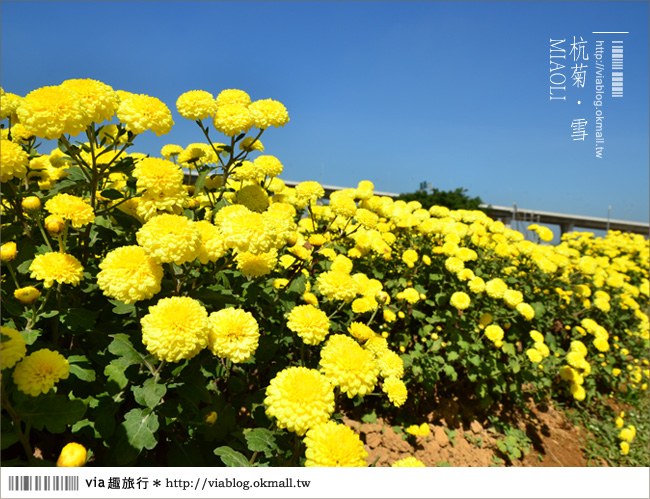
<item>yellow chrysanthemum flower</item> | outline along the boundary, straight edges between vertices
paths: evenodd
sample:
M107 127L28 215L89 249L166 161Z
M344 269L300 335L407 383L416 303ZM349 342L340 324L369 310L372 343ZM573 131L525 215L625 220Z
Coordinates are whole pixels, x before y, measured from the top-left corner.
M351 428L333 421L329 421L313 427L307 433L304 440L306 447L306 458L305 467L367 467L366 459L367 454L359 437Z
M0 330L3 337L0 346L0 358L1 370L12 367L24 357L26 353L26 343L21 334L14 328L2 326Z
M502 340L504 336L504 331L500 326L491 324L486 327L484 332L486 337L493 342L496 343Z
M632 442L636 435L636 428L632 425L630 425L626 428L622 429L618 436L619 439L626 441L630 443Z
M356 220L365 228L370 230L374 229L377 225L379 221L379 216L375 213L367 209L363 208L358 208L355 214Z
M17 109L21 105L23 98L16 94L11 93L7 92L1 92L0 101L0 119L3 120L11 117L15 114Z
M375 334L371 337L364 343L363 348L370 352L375 358L377 358L382 355L389 350L387 340L379 335Z
M570 390L575 400L581 401L584 400L586 396L586 392L582 385L573 383L575 384L571 384Z
M226 308L210 314L209 319L210 326L209 339L209 346L214 355L229 359L235 363L245 362L254 354L259 342L259 326L252 314L243 310L234 308Z
M221 106L229 104L236 104L241 105L247 107L251 104L251 99L249 95L244 91L237 89L227 89L220 92L216 98L217 106Z
M172 191L179 191L183 189L183 181L184 175L181 167L171 161L159 158L148 157L143 159L137 163L133 171L133 175L137 180L136 186L138 190L145 190L153 195L163 192L168 193Z
M142 318L142 340L147 350L161 360L169 362L178 362L185 359L191 359L207 346L210 329L210 325L207 312L198 301L188 297L162 298L156 305L149 307L149 313Z
M419 258L417 251L416 251L412 249L408 249L402 253L402 260L406 263L409 268L413 268L415 263Z
M163 158L169 160L179 155L184 149L180 145L172 144L167 144L162 147L160 153Z
M205 264L216 261L225 255L226 251L223 238L217 227L208 221L204 220L195 222L195 227L199 230L201 237L201 245L198 256L202 264Z
M353 198L343 194L337 195L336 196L334 192L330 197L330 201L329 206L333 213L344 218L351 218L355 216L356 212L357 206Z
M481 293L485 290L486 286L486 284L484 280L480 277L476 276L468 282L468 287L471 292L475 294L477 294Z
M380 370L380 374L383 378L394 377L401 379L404 375L404 365L402 359L393 350L387 350L380 353L376 360L377 365Z
M233 248L240 252L263 253L283 242L278 236L279 225L277 220L270 212L256 213L241 205L233 205L221 209L215 218L215 224L219 226L224 238L224 244L226 248Z
M50 140L59 138L65 134L75 136L85 129L92 120L88 111L78 95L71 90L62 86L46 86L30 92L23 100L16 113L21 123L31 132L38 137Z
M593 345L601 352L605 352L609 350L609 344L607 340L601 337L598 337L593 340Z
M106 257L99 265L100 271L97 275L97 280L100 288L106 296L117 299L125 303L132 303L150 298L160 291L163 274L162 265L146 254L144 248L137 246L124 246L116 249L108 253Z
M263 176L275 177L281 174L283 170L283 166L281 162L274 156L270 155L261 155L256 158L253 162L255 166Z
M61 193L54 196L45 203L45 209L51 213L71 222L73 226L78 228L94 221L95 217L92 207L81 198L73 195Z
M259 138L256 141L254 137L245 137L239 144L239 149L245 151L251 152L253 151L264 152L264 147L262 142Z
M254 127L261 129L266 129L272 126L275 127L283 127L289 120L289 116L286 107L281 103L272 99L265 99L252 102L249 107Z
M405 300L413 305L421 299L420 294L417 290L411 287L408 287L396 295L397 300Z
M321 358L320 363L322 372L336 384L350 399L356 395L363 396L373 391L376 384L379 371L372 354L364 349L354 340L348 336L337 334L330 337L321 351Z
M400 407L406 402L408 395L407 389L402 379L392 376L391 376L383 380L382 391L386 393L391 403L396 407Z
M298 184L295 188L295 193L296 197L301 205L304 206L310 203L314 203L325 195L325 192L323 188L318 182L312 181L306 181Z
M319 309L311 305L298 305L293 308L289 315L287 326L290 330L298 334L307 345L316 345L321 343L325 338L329 331L329 320L326 313Z
M217 107L217 101L211 93L201 90L196 90L183 93L177 100L176 105L180 115L185 118L196 121L205 119L215 115Z
M335 407L333 388L328 379L316 370L303 367L288 367L277 374L271 381L265 392L266 396L264 403L267 407L266 414L270 417L275 417L279 428L284 428L295 433L300 436L304 435L309 429L328 420L333 412Z
M470 296L463 292L456 292L451 295L450 304L458 310L464 310L468 308L471 303Z
M240 133L248 131L253 125L253 120L248 107L240 104L231 103L231 104L218 105L213 121L215 128L219 131L227 136L232 137Z
M391 465L391 467L426 467L423 462L414 457L410 457L404 458L394 462Z
M508 289L507 284L502 280L498 278L494 278L487 282L485 286L485 289L489 297L496 299L500 299L504 297L505 293Z
M530 361L534 363L538 363L542 361L543 357L541 353L536 349L527 349L526 353Z
M117 112L117 116L120 121L125 124L126 129L135 134L140 134L148 130L150 130L158 136L169 133L174 123L170 110L164 103L157 98L142 94L130 94L120 102Z
M455 274L461 271L464 267L463 261L459 258L453 256L445 259L445 268L449 271Z
M238 253L235 259L237 263L237 267L245 277L260 277L271 273L277 264L277 250L272 249L268 252L255 253L247 252Z
M56 467L80 467L85 465L87 457L87 451L84 446L75 442L71 442L64 446L56 463Z
M6 182L14 178L22 179L26 176L29 163L29 156L20 145L16 144L10 140L2 139L0 142L0 182Z
M88 79L70 79L63 82L60 86L72 91L77 95L87 114L87 125L93 122L100 123L106 120L111 120L117 110L118 104L118 97L114 90L108 85L96 80Z
M15 383L18 389L23 392L34 397L49 392L54 386L58 382L62 379L67 379L69 375L69 364L66 358L59 353L48 349L40 349L27 356L16 365L12 375Z
M245 206L251 211L260 213L265 211L268 207L270 202L269 197L265 189L259 185L255 184L249 184L237 191L235 198L235 202Z
M356 339L362 343L366 342L367 340L376 335L376 334L371 328L364 324L359 322L352 322L348 328L349 333Z
M516 307L517 312L518 312L523 316L525 320L530 321L535 317L535 312L533 308L530 304L526 303L519 303Z
M515 308L523 302L523 294L519 291L509 289L504 292L503 299L507 305L511 308Z
M83 268L80 262L74 256L67 254L55 252L49 252L35 257L29 268L31 272L30 277L44 281L44 287L48 288L52 286L54 282L62 284L70 284L74 286L78 285L83 278Z
M318 291L330 300L340 300L346 302L352 301L356 295L356 283L350 274L342 271L328 271L320 273L317 279Z
M198 256L201 245L201 234L194 222L183 216L167 214L163 214L154 217L139 229L136 235L137 241L154 260L164 263L174 262L178 265L194 260Z
M630 447L628 442L626 441L621 441L619 445L620 446L620 450L622 455L626 455L629 453Z

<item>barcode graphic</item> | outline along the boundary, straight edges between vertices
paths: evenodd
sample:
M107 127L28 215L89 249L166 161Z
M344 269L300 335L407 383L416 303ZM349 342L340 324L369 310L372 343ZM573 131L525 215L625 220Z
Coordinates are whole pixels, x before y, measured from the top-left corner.
M612 97L623 97L623 41L612 41Z
M74 476L9 476L9 491L71 491L75 491L79 490L79 476Z

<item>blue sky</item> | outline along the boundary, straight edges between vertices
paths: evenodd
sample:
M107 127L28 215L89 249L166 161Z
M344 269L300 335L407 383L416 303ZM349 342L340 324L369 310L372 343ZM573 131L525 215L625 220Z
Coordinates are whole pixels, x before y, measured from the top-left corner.
M361 179L373 180L378 191L413 192L423 180L444 191L461 187L490 204L607 218L608 205L613 219L649 222L649 63L648 2L216 2L98 2L26 2L0 1L0 48L1 84L5 91L21 94L71 78L94 78L122 90L153 95L169 105L176 123L169 135L158 137L147 131L136 142L136 151L156 155L167 142L182 145L203 140L197 125L179 116L174 102L185 91L201 89L216 95L225 88L245 89L254 100L270 97L286 105L292 120L284 128L268 130L262 137L267 153L277 156L285 166L282 178L289 180L316 180L328 185L355 186ZM604 146L601 159L595 158L595 41L602 40L605 83L602 103ZM557 79L566 78L565 100L549 100L550 39L565 39L566 59ZM624 98L612 98L610 82L613 40L624 44ZM585 87L573 86L570 47L574 36L586 40ZM587 120L585 141L573 141L571 123L580 118ZM596 34L592 31L625 31L629 34Z

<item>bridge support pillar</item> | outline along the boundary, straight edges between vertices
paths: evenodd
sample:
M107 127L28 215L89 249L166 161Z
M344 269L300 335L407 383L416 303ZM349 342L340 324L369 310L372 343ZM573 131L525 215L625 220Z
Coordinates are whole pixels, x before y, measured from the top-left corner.
M572 232L575 228L575 224L571 222L568 222L560 224L561 231L561 235L563 235L568 232Z

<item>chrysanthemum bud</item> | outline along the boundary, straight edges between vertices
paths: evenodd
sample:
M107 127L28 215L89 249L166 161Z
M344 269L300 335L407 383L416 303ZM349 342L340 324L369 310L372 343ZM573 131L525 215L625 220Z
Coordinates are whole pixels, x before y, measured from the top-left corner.
M206 424L211 425L213 425L216 421L218 416L216 411L211 411L204 416L204 420Z
M6 262L14 260L17 254L17 246L14 241L10 241L10 242L3 244L0 249L0 257L1 261Z
M64 231L65 223L63 219L57 215L51 215L46 217L44 223L45 223L45 227L50 235L54 237L58 236Z
M31 305L41 296L41 292L36 288L31 286L20 288L14 291L14 297L20 301L24 305Z
M22 206L23 210L27 212L40 210L41 204L41 200L36 196L29 196L24 198L22 202Z
M78 467L82 466L86 463L87 453L85 447L80 444L72 442L64 446L57 461L57 467Z

